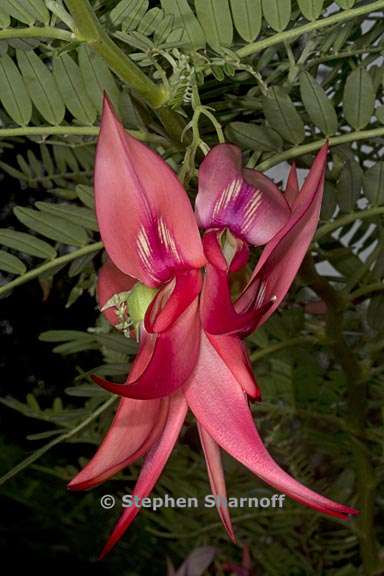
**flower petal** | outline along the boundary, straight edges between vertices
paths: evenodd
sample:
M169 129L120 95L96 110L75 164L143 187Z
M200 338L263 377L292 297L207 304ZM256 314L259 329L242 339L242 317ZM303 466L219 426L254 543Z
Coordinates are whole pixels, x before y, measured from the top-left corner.
M99 270L97 280L96 294L100 309L103 308L104 304L115 294L131 290L136 283L135 279L123 273L108 259ZM113 308L109 308L103 312L104 317L113 325L118 324L120 321Z
M265 448L254 424L248 405L241 387L203 333L199 361L192 378L184 389L184 393L189 406L197 419L205 429L220 446L264 481L298 501L310 507L330 515L345 519L352 514L357 514L356 510L334 502L314 492L295 480L281 468L276 463Z
M297 172L296 165L294 161L291 166L287 181L285 192L285 197L290 207L292 207L300 191Z
M221 144L214 147L203 160L199 170L199 189L196 201L196 214L200 226L206 228L221 228L228 227L234 235L244 239L256 246L265 244L279 231L289 218L289 207L284 197L270 179L254 170L242 169L241 152L238 147L228 144Z
M159 155L127 133L116 117L109 101L105 97L100 134L97 147L95 170L95 187L96 211L101 235L109 255L117 267L123 272L138 279L146 285L155 287L169 280L175 272L202 267L204 260L200 237L190 202L176 175Z
M228 508L227 505L220 505L220 501L223 504L227 501L227 495L224 474L221 460L220 449L218 445L206 431L201 424L198 423L198 430L205 457L210 484L212 490L212 494L216 497L216 503L221 520L231 540L236 544L236 538L234 533Z
M146 458L143 466L132 494L133 498L136 495L140 500L147 496L151 491L159 478L176 442L186 416L187 406L183 395L179 393L172 397L169 403L169 409L165 426L163 431L160 437L153 446ZM132 506L124 511L117 523L104 548L100 556L101 559L112 549L133 521L140 510L139 506Z
M138 400L123 398L120 402L114 418L105 438L94 456L83 469L68 485L69 489L81 490L91 488L99 484L136 460L148 451L157 439L163 430L168 409L168 400Z
M198 357L200 342L200 321L198 311L198 299L196 298L169 330L158 335L147 335L145 344L140 350L139 355L145 354L147 364L140 375L137 369L134 374L130 374L125 384L117 384L109 382L97 376L93 376L93 380L107 390L124 397L145 399L165 397L171 394L183 385L193 371ZM141 368L145 365L145 361L141 361ZM150 345L152 348L149 352Z
M315 233L319 219L324 186L324 181L327 162L327 145L325 145L318 154L299 194L292 205L292 215L288 223L268 244L263 251L250 280L243 294L235 305L236 310L241 313L249 309L252 301L259 298L259 305L268 302L273 298L273 303L258 320L257 326L263 324L280 304L288 291L299 269Z

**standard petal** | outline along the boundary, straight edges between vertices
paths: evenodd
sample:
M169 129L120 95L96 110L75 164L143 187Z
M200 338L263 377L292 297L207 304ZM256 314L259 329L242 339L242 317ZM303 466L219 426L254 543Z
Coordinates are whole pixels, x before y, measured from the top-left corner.
M323 194L327 157L327 146L325 145L318 154L299 194L292 205L292 216L287 224L268 244L263 251L258 262L248 285L235 305L236 310L241 313L247 310L256 302L259 307L273 300L273 304L260 316L255 327L263 324L280 304L288 291L298 271L315 233L318 224Z
M115 294L131 290L136 283L135 279L123 273L108 259L101 268L98 273L97 281L96 294L100 309L103 308L104 304ZM108 321L113 325L117 324L121 321L117 316L114 309L111 308L104 311L103 314Z
M149 495L161 474L164 467L170 455L181 430L187 411L187 405L183 395L180 392L171 398L165 426L161 435L148 454L145 461L132 494L133 497L137 496L140 500ZM133 521L140 510L140 507L134 505L124 511L117 523L104 548L100 556L101 559L112 549Z
M198 357L200 342L200 320L198 312L198 299L196 298L169 330L158 335L147 335L145 347L139 351L145 355L145 362L141 361L142 374L137 370L130 374L125 384L117 384L109 382L97 376L93 376L94 381L109 391L124 397L145 399L166 397L173 393L184 384L194 369Z
M227 532L231 540L236 544L236 538L234 533L228 508L225 504L227 500L227 495L224 474L222 466L220 450L219 446L217 444L206 431L201 424L198 423L198 430L205 457L212 493L216 498L217 506L220 517ZM223 505L220 505L220 501Z
M290 207L292 207L295 201L298 196L300 191L297 172L296 165L294 161L291 166L287 181L285 192L285 197Z
M350 515L358 513L353 509L334 502L314 492L295 480L281 468L276 463L265 448L254 424L248 405L241 387L210 343L207 337L203 333L199 361L192 378L184 389L184 393L189 406L197 419L210 435L220 446L264 481L301 503L327 514L345 519Z
M199 170L199 189L196 201L196 214L200 226L206 228L221 228L228 227L234 235L244 239L256 246L265 244L277 233L288 220L290 211L287 202L272 181L262 174L254 170L242 169L241 152L238 147L228 144L220 144L212 149L204 159Z
M95 169L95 187L96 211L101 235L110 258L121 271L134 277L149 286L157 286L169 280L176 272L200 267L205 263L199 234L194 215L188 197L174 173L162 158L148 147L126 133L123 127L116 117L109 101L105 98L100 133L97 146Z
M138 400L123 398L120 402L114 418L106 436L95 455L83 469L67 486L71 489L78 490L89 489L99 484L115 474L148 452L163 430L168 410L168 400Z

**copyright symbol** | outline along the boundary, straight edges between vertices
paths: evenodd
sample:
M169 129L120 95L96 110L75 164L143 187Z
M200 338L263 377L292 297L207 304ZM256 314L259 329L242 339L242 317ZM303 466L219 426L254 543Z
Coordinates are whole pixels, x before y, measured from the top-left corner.
M103 509L112 509L115 505L115 497L111 495L105 494L107 495L103 495L100 500L100 503Z

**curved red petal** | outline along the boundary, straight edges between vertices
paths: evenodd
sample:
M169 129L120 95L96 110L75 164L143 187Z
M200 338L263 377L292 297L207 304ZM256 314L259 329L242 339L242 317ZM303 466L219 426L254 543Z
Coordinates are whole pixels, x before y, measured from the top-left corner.
M133 278L123 273L108 259L101 268L98 273L96 290L96 294L100 309L102 309L105 304L115 294L131 290L137 281ZM103 314L108 321L113 325L118 324L120 321L113 308L103 311Z
M291 166L287 181L285 192L285 197L290 207L292 207L295 201L299 194L300 190L298 179L297 171L295 162L293 162Z
M238 147L228 144L221 144L214 147L203 160L199 170L199 189L196 201L196 212L199 225L205 228L221 228L228 227L234 235L244 239L256 246L264 244L269 241L288 220L290 211L287 202L271 180L254 170L242 169L241 152Z
M224 527L232 541L236 544L236 539L232 525L228 507L225 504L227 497L225 479L221 460L220 449L218 445L206 431L200 423L198 423L198 430L205 457L210 484L213 494L216 498L217 508Z
M220 446L264 481L301 503L327 514L345 519L350 515L358 513L355 509L339 504L316 493L295 480L281 468L276 463L265 448L254 424L243 390L230 371L203 333L199 361L192 378L184 388L184 393L189 406L197 419L211 436Z
M125 384L117 384L109 382L97 376L93 376L94 381L107 390L124 397L144 399L167 397L172 394L185 383L194 369L198 357L200 344L200 320L198 312L198 299L195 299L168 331L162 333L156 336L148 334L147 341L149 342L148 347L144 349L146 365L144 361L141 362L141 368L145 365L142 373L138 375L138 370L130 374ZM153 346L152 351L148 351L149 346Z
M178 271L201 267L205 262L200 238L194 215L188 197L173 171L159 155L127 133L114 114L111 104L105 98L100 131L97 147L95 169L95 188L96 210L101 235L109 256L122 272L134 277L149 286L157 286L167 281Z
M177 274L173 282L173 286L171 289L168 284L160 290L148 308L144 321L145 329L149 332L160 333L169 329L170 327L200 293L202 283L200 270L192 270L181 274ZM172 289L171 295L168 293ZM162 303L165 299L165 304Z
M163 432L148 454L146 458L135 487L132 493L133 497L137 496L141 500L149 494L159 478L176 442L183 424L187 411L187 406L183 394L179 393L172 397L169 403L169 410L167 416L167 420ZM118 521L103 550L100 556L101 559L112 549L133 521L141 509L137 506L133 506L125 510Z
M148 451L163 430L168 409L168 400L138 400L123 398L120 402L114 418L107 434L93 458L89 462L73 480L68 485L69 489L80 490L89 489L99 484L115 474L136 460Z

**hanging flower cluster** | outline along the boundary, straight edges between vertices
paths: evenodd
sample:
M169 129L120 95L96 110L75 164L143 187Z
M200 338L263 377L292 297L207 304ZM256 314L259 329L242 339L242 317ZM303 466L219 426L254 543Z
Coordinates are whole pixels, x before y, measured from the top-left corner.
M95 191L97 218L108 258L98 275L98 299L100 307L110 322L126 331L136 331L141 346L125 384L112 383L95 376L95 382L122 398L109 431L94 457L70 483L71 489L87 489L99 484L143 455L145 461L132 494L142 499L150 493L169 458L189 408L195 416L206 461L212 493L224 502L226 491L220 453L220 447L270 485L311 508L344 519L358 511L319 495L295 480L276 463L265 448L255 426L247 398L258 398L260 394L252 372L243 338L262 325L280 304L287 292L309 247L318 223L325 177L327 146L319 152L301 189L298 184L296 169L292 166L284 195L264 174L242 167L240 150L233 145L221 144L212 149L201 164L195 215L185 192L173 171L157 154L127 133L117 119L109 102L105 100L95 165ZM239 295L233 297L230 280L234 273L246 269L251 246L263 248L255 268ZM103 556L114 546L137 515L139 507L124 510L103 551ZM228 509L219 505L219 514L231 539L235 540ZM205 231L201 238L199 227Z

